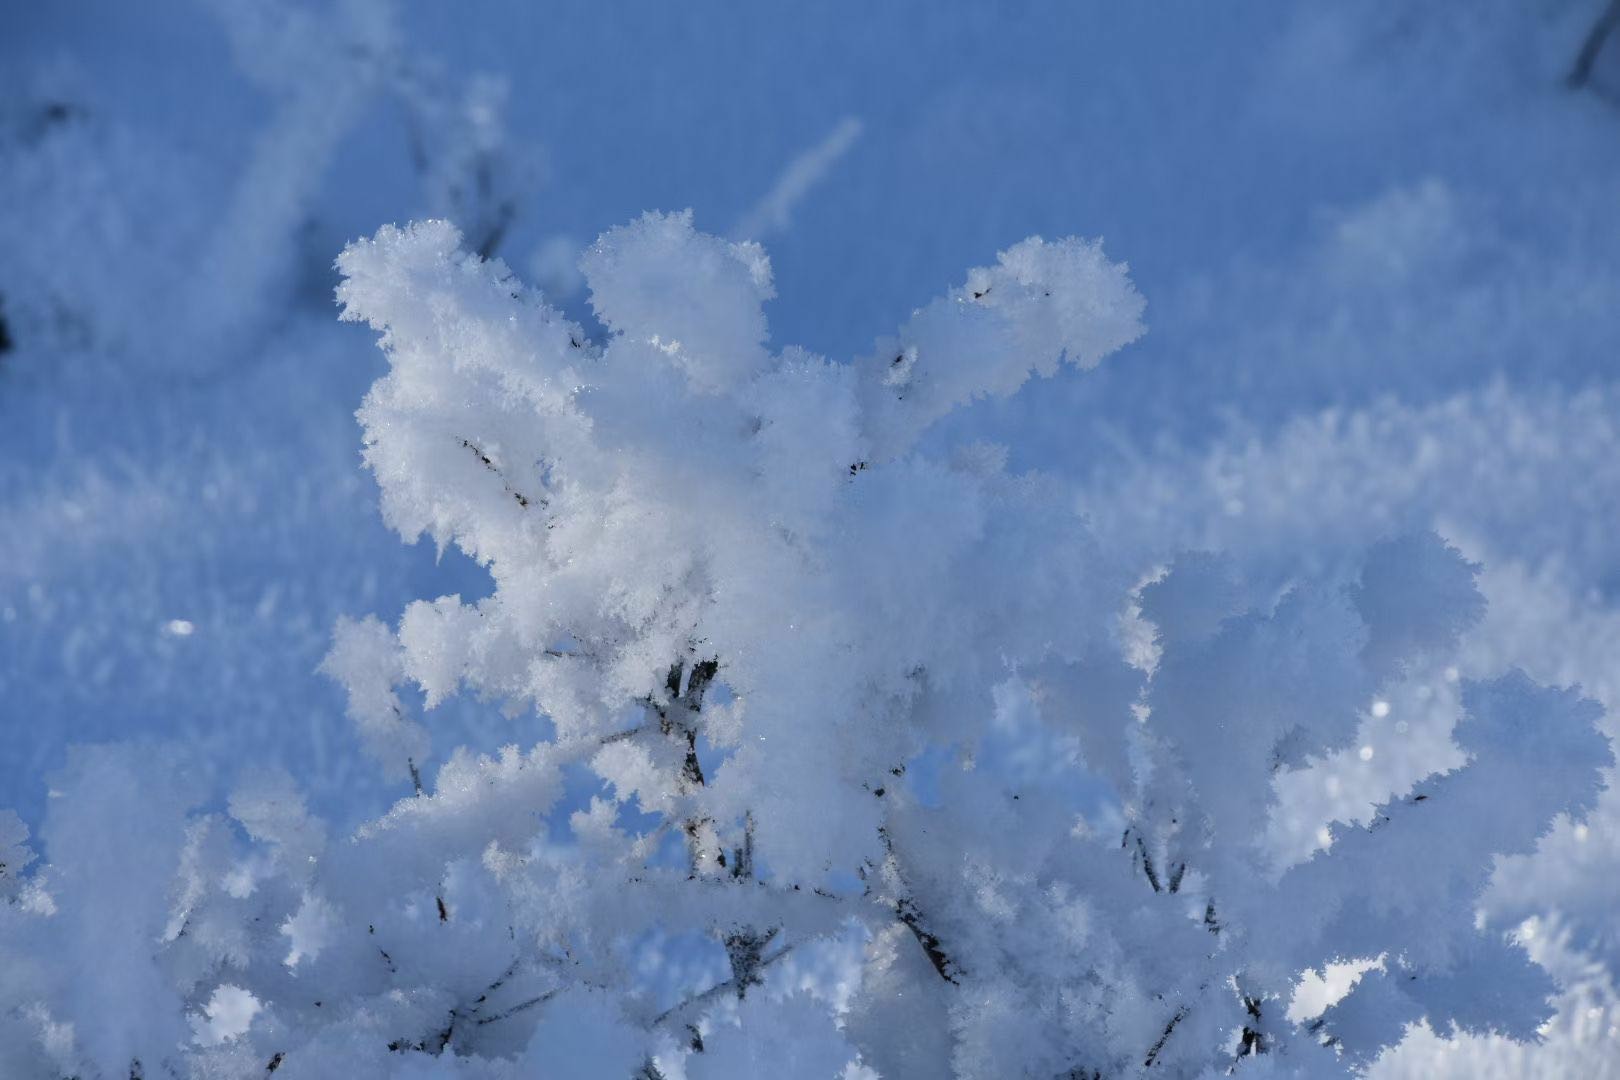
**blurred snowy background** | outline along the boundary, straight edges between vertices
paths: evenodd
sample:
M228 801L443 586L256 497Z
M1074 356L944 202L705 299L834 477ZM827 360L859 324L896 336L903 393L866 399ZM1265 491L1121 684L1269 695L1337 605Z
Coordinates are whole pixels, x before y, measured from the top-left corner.
M970 267L1029 234L1102 236L1148 300L1148 336L1089 376L1069 373L958 417L940 437L1020 435L1014 466L1066 476L1103 538L1140 547L1145 568L1179 548L1219 548L1278 581L1391 531L1431 526L1483 564L1489 615L1469 641L1470 677L1518 666L1550 684L1579 683L1620 721L1620 372L1620 41L1607 0L1443 0L1349 5L1257 2L732 5L720 3L273 4L210 2L28 4L11 0L0 24L0 803L37 822L68 744L130 738L182 741L224 784L243 763L282 763L302 780L316 809L352 825L398 798L359 760L337 686L315 672L339 614L397 615L409 598L488 592L483 573L456 553L405 547L382 525L352 413L384 363L368 330L336 322L331 262L344 243L390 221L445 216L577 318L589 319L575 257L597 233L650 209L693 208L700 229L763 241L775 268L772 340L849 358ZM1486 912L1522 930L1568 990L1543 1047L1476 1039L1447 1050L1421 1032L1378 1066L1386 1075L1620 1076L1620 793L1590 826L1560 828L1534 857L1501 867ZM464 702L434 714L436 751L524 740L528 724ZM1330 797L1365 809L1353 778ZM1390 740L1410 730L1396 705Z

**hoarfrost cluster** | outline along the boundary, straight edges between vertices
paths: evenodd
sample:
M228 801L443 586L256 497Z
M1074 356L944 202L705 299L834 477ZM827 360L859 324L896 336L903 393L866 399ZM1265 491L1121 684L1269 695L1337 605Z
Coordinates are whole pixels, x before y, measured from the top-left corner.
M489 595L417 600L396 624L345 618L325 662L376 765L413 794L347 836L315 817L285 771L250 771L221 814L162 751L80 750L44 826L42 866L17 820L5 832L6 1055L17 1075L365 1075L735 1077L909 1076L1335 1075L1364 1067L1420 1020L1431 1029L1534 1039L1558 987L1513 938L1475 918L1495 857L1528 855L1556 821L1592 811L1611 757L1595 703L1516 673L1478 682L1457 676L1460 640L1484 614L1475 565L1427 531L1364 543L1332 568L1279 581L1253 578L1232 558L1187 550L1150 569L1088 521L1086 502L1053 478L1008 470L1006 447L928 441L943 416L1069 364L1088 370L1142 334L1143 299L1095 242L1024 240L848 365L768 343L764 307L774 288L763 249L698 233L689 214L652 214L602 235L581 260L602 337L569 320L440 220L384 230L340 257L342 318L370 323L390 364L358 412L387 520L406 539L457 547L489 573ZM1361 782L1376 807L1361 821L1328 812L1306 844L1278 833L1348 761L1378 762L1392 700L1434 713L1428 756L1393 753ZM436 707L463 694L547 718L547 738L426 768ZM1358 964L1350 992L1309 1016L1290 1009L1305 973ZM712 973L695 993L649 979L647 959L670 953ZM552 812L583 777L595 793L563 822Z

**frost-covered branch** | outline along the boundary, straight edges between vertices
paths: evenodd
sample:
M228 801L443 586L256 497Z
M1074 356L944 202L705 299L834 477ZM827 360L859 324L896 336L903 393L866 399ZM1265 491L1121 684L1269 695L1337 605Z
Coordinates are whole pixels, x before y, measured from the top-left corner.
M0 949L0 1036L63 1074L115 1075L130 1062L240 1060L289 1077L428 1066L468 1077L534 1076L562 1055L592 1076L757 1075L759 1055L892 1076L1195 1076L1261 1067L1288 1076L1350 1075L1416 1024L1533 1039L1553 988L1516 944L1474 915L1496 857L1530 852L1556 821L1590 812L1612 757L1591 702L1518 676L1463 678L1462 637L1483 614L1474 565L1430 533L1350 547L1307 572L1257 575L1210 552L1160 562L1095 525L1058 480L1008 469L1008 448L954 441L941 422L963 406L1108 357L1142 333L1142 298L1095 242L1024 240L920 310L850 363L770 344L764 306L775 290L764 249L698 233L689 214L651 214L601 236L581 261L603 337L596 341L442 220L382 230L340 257L342 318L372 326L389 364L357 412L387 522L406 539L457 547L490 576L486 595L418 600L396 619L341 622L323 668L342 684L359 743L408 796L354 831L331 833L285 775L247 777L220 814L175 760L105 750L74 759L43 831L44 866L19 879L31 838L0 822ZM1422 687L1456 707L1447 758L1386 774L1375 722L1394 694ZM1268 841L1292 790L1360 766L1387 784L1376 798L1321 824L1314 849L1281 855ZM434 745L435 709L458 695L545 720L535 741L485 754ZM1296 1025L1283 1010L1303 972L1350 960L1379 961L1332 1009ZM108 981L88 981L40 962L68 944L105 958ZM246 1014L240 1032L214 1046L189 1042L201 1003L212 1030ZM112 995L138 1002L125 1026L82 1026ZM709 987L657 1010L675 985Z

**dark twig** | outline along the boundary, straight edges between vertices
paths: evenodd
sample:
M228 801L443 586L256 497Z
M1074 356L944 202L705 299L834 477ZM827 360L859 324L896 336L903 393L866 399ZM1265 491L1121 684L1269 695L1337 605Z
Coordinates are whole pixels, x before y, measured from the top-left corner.
M1144 1060L1144 1068L1152 1067L1175 1028L1187 1013L1186 1007L1179 1007L1167 1024L1164 1030L1159 1038L1148 1051Z
M531 503L531 499L513 486L505 474L479 446L468 439L461 438L461 445L475 455L484 467L499 478L505 491L512 496L522 508L527 509ZM538 500L541 506L547 505L547 500L543 498Z
M911 931L939 976L944 980L958 986L958 980L952 973L956 968L954 961L945 949L939 937L926 927L923 917L913 898L904 894L893 904L897 919ZM899 862L887 829L881 826L878 831L891 865L904 888L903 876L900 871Z
M1267 1046L1263 1033L1258 1026L1262 1019L1261 1003L1259 999L1246 995L1242 998L1245 1010L1254 1023L1253 1025L1246 1024L1242 1030L1239 1057L1258 1054L1266 1052Z
M953 962L944 949L939 938L923 926L920 914L914 903L908 896L897 903L896 916L912 933L924 951L931 964L942 979L957 986L959 980L951 974Z
M659 1014L653 1021L653 1026L660 1025L694 1007L714 1000L735 991L736 979L732 978L716 984L701 992L690 997ZM754 975L773 965L794 950L793 944L788 944L769 955L761 958L754 970Z
M1152 856L1142 836L1133 827L1126 831L1122 846L1134 836L1136 849L1133 855L1133 861L1140 864L1151 887L1156 894L1163 891Z
M507 1019L521 1012L544 1003L561 991L553 990L525 1000L506 1009L499 1013L486 1017L480 1017L475 1020L475 1024L480 1025L490 1024Z
M1620 0L1610 0L1589 31L1583 42L1567 79L1567 84L1574 89L1582 88L1588 83L1595 63L1610 35L1620 23Z

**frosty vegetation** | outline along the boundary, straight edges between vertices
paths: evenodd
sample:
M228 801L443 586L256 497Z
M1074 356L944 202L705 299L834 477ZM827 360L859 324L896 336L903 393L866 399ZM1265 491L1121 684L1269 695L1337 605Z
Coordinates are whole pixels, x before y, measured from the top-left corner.
M1420 1021L1440 1039L1465 1032L1533 1042L1559 988L1518 939L1476 915L1497 857L1531 855L1540 838L1594 810L1611 756L1596 703L1515 672L1479 682L1459 676L1464 638L1486 615L1474 562L1422 529L1358 539L1313 568L1278 576L1189 544L1141 575L1152 504L1121 528L1056 479L1008 469L1009 447L942 435L948 414L1071 365L1089 370L1142 334L1143 299L1095 242L1025 240L922 309L852 364L768 343L771 267L761 247L697 233L689 215L650 215L604 234L581 260L599 333L570 321L442 220L383 230L340 257L342 317L374 328L390 365L357 414L387 520L405 539L458 547L489 572L488 595L417 600L394 627L370 616L342 620L323 668L344 687L361 745L403 796L387 814L345 835L309 812L295 775L251 771L220 811L177 756L148 746L76 750L36 839L12 816L0 828L0 1075L30 1077L615 1077L656 1080L780 1077L1319 1077L1357 1073ZM434 709L460 695L547 720L548 738L429 765ZM1309 803L1350 764L1375 810L1359 815ZM1426 753L1391 752L1392 702L1401 715L1434 714ZM1359 973L1347 994L1311 1009L1302 990L1346 966ZM672 962L706 977L668 980Z

